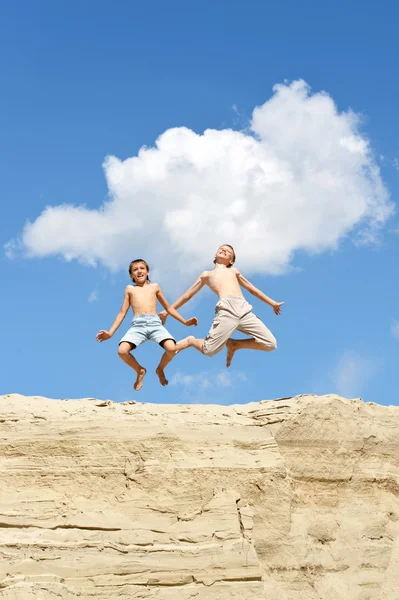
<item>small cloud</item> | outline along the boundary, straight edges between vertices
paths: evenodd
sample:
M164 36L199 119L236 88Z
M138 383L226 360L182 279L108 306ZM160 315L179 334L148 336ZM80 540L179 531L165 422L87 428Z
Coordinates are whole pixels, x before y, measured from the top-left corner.
M178 372L174 374L170 381L171 385L180 385L187 389L191 389L195 387L201 389L207 389L211 387L216 388L229 388L236 384L248 380L243 372L233 373L224 371L220 371L210 376L207 374L203 373L195 375Z
M12 259L14 256L14 244L11 240L4 245L5 254L7 258Z
M170 381L171 385L179 385L187 389L194 387L198 388L205 389L209 388L211 384L210 380L204 375L196 375L184 374L180 372L176 372L172 377Z
M88 303L93 303L98 301L98 291L97 289L93 289L88 298Z
M227 371L221 371L216 374L214 378L215 382L218 387L231 387L239 382L243 382L247 381L246 375L242 372L234 372L234 373Z
M17 240L13 239L5 244L4 243L4 248L5 254L8 259L12 259L16 257L20 248L21 245Z
M336 367L330 377L335 386L338 393L343 396L351 398L361 396L362 392L365 388L367 383L374 374L376 370L377 364L374 360L365 357L350 351L346 351L340 358Z
M395 158L392 163L394 168L399 171L399 162L398 158Z
M399 339L399 321L397 320L396 320L392 323L391 330L391 334L394 338Z
M232 379L231 374L224 371L220 371L215 377L215 381L218 386L221 387L232 387L233 383Z

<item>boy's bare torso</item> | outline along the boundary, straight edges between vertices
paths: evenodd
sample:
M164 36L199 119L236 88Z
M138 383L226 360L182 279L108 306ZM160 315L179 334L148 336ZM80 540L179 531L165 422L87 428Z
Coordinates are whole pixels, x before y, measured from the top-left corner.
M155 283L149 283L141 287L131 285L127 286L127 289L129 296L130 305L132 309L134 316L145 314L157 314L157 293L160 287Z
M220 298L223 296L237 296L241 297L243 296L238 279L238 271L234 267L230 268L222 267L223 268L217 267L211 271L205 271L201 274L201 278L208 287Z

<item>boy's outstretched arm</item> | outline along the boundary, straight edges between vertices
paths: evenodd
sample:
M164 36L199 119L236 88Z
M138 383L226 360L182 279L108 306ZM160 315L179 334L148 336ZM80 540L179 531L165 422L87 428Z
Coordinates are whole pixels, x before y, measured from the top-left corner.
M197 293L205 285L205 280L202 273L192 286L181 295L171 306L172 309L176 309L181 307ZM163 312L159 314L159 315L163 323L165 322L167 315L168 310Z
M272 307L276 315L279 315L281 311L281 307L285 302L277 302L273 300L267 296L261 291L257 288L249 281L237 270L237 278L241 286L248 291L253 295L264 302Z
M198 320L194 317L189 319L185 319L179 314L175 308L173 308L166 299L159 285L156 294L157 298L165 310L166 313L170 315L183 324L187 326L196 325L198 324Z
M130 305L130 301L129 297L128 286L125 290L124 300L123 301L122 306L112 326L109 331L105 330L100 330L96 337L97 342L101 342L110 339L121 324L125 317L128 311Z

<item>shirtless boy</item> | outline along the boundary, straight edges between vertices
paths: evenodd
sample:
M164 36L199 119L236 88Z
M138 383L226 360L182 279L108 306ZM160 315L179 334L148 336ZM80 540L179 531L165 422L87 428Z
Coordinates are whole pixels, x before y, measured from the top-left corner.
M280 314L282 302L277 302L269 298L252 284L233 266L236 257L233 247L226 244L219 247L214 260L215 268L211 271L204 271L193 285L171 306L179 308L195 295L206 284L219 298L215 311L215 317L210 330L205 340L189 336L176 344L176 353L188 347L193 347L205 355L212 356L216 354L226 345L227 349L226 367L230 367L235 351L243 348L266 351L271 351L277 348L276 338L252 311L252 307L244 298L241 290L241 286L253 295L272 307L276 315ZM244 339L231 339L231 335L237 330L251 337ZM167 312L161 312L160 317L164 323L167 316Z
M119 343L118 352L121 359L136 372L137 378L133 388L137 391L141 389L146 371L132 355L131 351L147 340L153 341L160 344L165 351L156 370L160 382L163 386L168 384L163 370L176 354L176 342L163 325L156 311L158 300L164 308L165 311L186 326L197 325L197 318L184 319L168 302L163 294L159 284L149 282L149 266L144 260L138 259L131 262L129 269L129 274L134 284L126 286L122 307L109 331L101 330L96 337L97 341L101 342L111 338L124 320L130 306L133 312L133 318L131 327Z

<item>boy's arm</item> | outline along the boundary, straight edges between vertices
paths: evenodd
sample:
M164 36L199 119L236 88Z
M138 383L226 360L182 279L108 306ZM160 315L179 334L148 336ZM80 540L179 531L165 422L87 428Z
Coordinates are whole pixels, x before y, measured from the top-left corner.
M97 341L101 342L110 339L121 324L125 317L128 311L130 304L130 299L128 287L127 286L125 290L124 299L120 311L116 317L114 322L112 326L109 331L105 330L100 330L96 337Z
M237 270L237 277L239 284L253 295L264 302L272 307L276 315L279 315L281 311L281 307L285 302L277 302L273 300L267 296L261 291L257 288L249 281Z
M178 309L191 299L196 293L198 293L205 283L204 273L201 274L194 284L175 301L172 306L173 308Z
M156 294L157 298L167 313L183 324L187 326L193 325L197 325L198 323L197 319L194 317L190 319L185 319L179 314L175 308L169 304L162 292L162 291L159 285Z
M203 272L191 287L178 298L171 306L172 309L176 309L181 307L197 293L205 285L205 281L204 272ZM163 323L165 322L167 315L167 311L159 314L159 315Z

